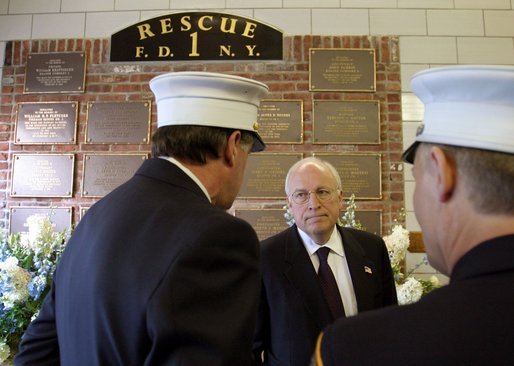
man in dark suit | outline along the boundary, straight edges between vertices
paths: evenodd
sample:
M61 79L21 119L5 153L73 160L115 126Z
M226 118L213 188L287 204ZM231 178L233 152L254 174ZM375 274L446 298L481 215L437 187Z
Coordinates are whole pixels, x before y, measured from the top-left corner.
M450 276L450 284L430 293L414 304L371 312L349 319L340 320L326 329L318 340L314 364L321 366L383 365L494 366L514 365L514 85L514 67L500 66L454 66L427 70L414 75L411 84L412 91L425 103L424 127L420 129L415 143L404 152L404 160L414 164L413 172L416 182L414 205L416 216L421 226L428 258L433 267Z
M158 128L152 139L152 158L144 162L133 177L90 208L73 233L56 272L53 285L36 320L28 327L15 360L15 365L67 365L71 366L116 365L200 365L219 366L250 365L251 347L257 313L260 284L258 241L255 231L245 222L225 212L231 205L239 190L249 152L265 148L255 129L259 102L268 89L264 84L248 79L220 74L185 72L161 75L149 81L156 98L158 113Z
M337 316L351 316L364 311L397 303L394 281L386 247L381 237L366 232L336 225L343 203L340 176L331 164L316 158L305 158L291 167L286 178L285 186L289 207L296 223L290 228L260 243L263 275L263 286L256 337L254 341L254 356L258 364L290 366L308 365L319 332ZM336 304L326 298L325 288L318 278L321 262L316 253L321 248L330 248L327 260L336 283L335 290Z

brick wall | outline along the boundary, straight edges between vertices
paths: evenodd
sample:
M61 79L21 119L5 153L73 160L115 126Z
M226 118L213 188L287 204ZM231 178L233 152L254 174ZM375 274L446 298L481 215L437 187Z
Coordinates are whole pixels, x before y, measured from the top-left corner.
M2 200L0 211L0 226L7 227L9 220L9 208L18 206L73 207L73 223L78 222L81 207L88 207L99 199L81 196L83 156L89 153L133 153L150 152L150 145L84 144L87 101L120 101L153 99L147 82L158 74L175 71L197 71L220 72L248 77L269 84L270 90L269 99L303 99L304 117L304 144L269 145L267 152L302 152L306 157L314 153L369 152L382 154L382 200L357 201L358 209L382 210L382 232L387 233L393 219L398 218L398 212L404 205L403 168L400 159L402 148L401 89L398 37L390 36L286 36L284 40L284 61L241 62L160 62L138 63L110 63L108 59L109 51L109 39L66 39L19 41L7 42L0 100L0 196ZM380 100L381 145L321 145L312 143L312 108L313 100ZM339 92L309 92L309 48L342 48L374 48L376 53L376 92L371 93ZM72 198L21 198L9 196L13 153L37 153L75 153L74 192ZM79 106L77 143L73 145L17 145L13 144L16 118L16 105L21 102L42 102L79 101ZM66 51L87 51L86 91L82 94L23 94L26 61L28 53L59 52ZM237 199L233 208L281 208L285 200L249 200ZM156 126L155 105L152 109L152 133Z

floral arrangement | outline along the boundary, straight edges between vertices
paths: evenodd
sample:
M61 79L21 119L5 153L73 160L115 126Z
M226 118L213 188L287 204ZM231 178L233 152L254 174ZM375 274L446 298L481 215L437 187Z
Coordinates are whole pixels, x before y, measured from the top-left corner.
M32 215L27 219L28 233L19 233L8 235L0 232L0 362L10 361L16 352L22 336L30 322L37 316L42 302L51 285L54 271L72 231L68 230L56 233L48 215Z
M437 277L433 276L428 280L414 277L413 273L422 265L427 264L426 255L422 261L406 272L404 267L407 250L410 244L409 233L396 219L391 233L383 237L385 243L387 248L394 276L399 304L402 305L413 303L417 301L424 295L436 288L440 287ZM342 217L338 219L338 225L344 227L350 227L363 230L365 229L355 215L356 208L355 199L355 195L351 194L346 204L346 209ZM290 227L294 224L294 218L287 205L283 207L286 211L283 216ZM403 210L399 213L403 218L406 214Z
M346 209L342 217L338 219L338 224L343 227L350 227L361 230L365 230L365 229L355 215L356 207L355 199L355 195L352 193L349 198L346 204Z
M434 289L439 287L439 282L436 276L431 276L428 280L414 277L413 274L417 268L424 264L428 264L426 256L423 257L422 261L404 273L404 266L407 250L410 244L409 237L409 231L404 228L401 224L396 223L393 227L391 234L383 237L385 243L388 250L390 260L394 276L399 304L402 305L413 303L419 300L421 297ZM405 215L402 210L402 215Z

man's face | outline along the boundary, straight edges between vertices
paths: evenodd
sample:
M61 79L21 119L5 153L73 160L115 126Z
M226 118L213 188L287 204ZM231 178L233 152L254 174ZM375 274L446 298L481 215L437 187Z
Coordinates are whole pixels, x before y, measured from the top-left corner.
M342 205L342 193L337 190L337 182L328 169L311 162L309 162L296 170L290 178L288 189L288 204L297 225L301 230L305 232L318 244L324 244L330 237L337 221ZM299 192L308 193L308 198L306 202L302 204L294 201L291 195ZM326 200L322 202L314 192L322 190L327 190L331 192L330 197Z
M239 152L237 159L234 160L234 167L232 176L224 186L223 188L224 194L219 202L217 206L222 208L226 210L230 208L238 194L242 183L249 154L247 151L238 146L237 148Z

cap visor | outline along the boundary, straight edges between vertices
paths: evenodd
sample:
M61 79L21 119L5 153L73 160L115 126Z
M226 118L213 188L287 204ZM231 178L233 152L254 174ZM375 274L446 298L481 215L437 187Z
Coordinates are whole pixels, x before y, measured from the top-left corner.
M402 161L412 164L414 163L417 147L418 147L420 142L417 141L410 145L410 147L405 150L402 155Z
M258 134L254 132L253 134L254 140L253 138L254 142L251 151L252 152L259 152L264 150L266 146L265 144L261 138Z

